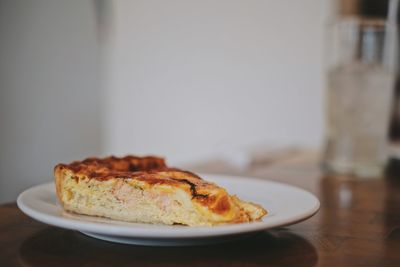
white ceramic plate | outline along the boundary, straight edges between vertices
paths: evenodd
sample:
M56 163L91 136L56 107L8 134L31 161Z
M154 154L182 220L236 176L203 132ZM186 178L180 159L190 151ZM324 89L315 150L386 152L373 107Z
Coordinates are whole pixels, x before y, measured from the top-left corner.
M61 208L56 199L54 182L36 186L29 189L20 194L17 200L18 207L27 215L37 220L47 224L69 229L76 230L93 237L109 241L130 244L171 246L176 245L189 245L221 242L231 239L237 238L256 233L265 229L297 223L310 217L316 213L320 205L318 199L310 193L299 188L279 183L254 178L218 175L202 175L203 178L226 188L230 194L236 194L242 199L260 204L270 212L262 220L257 222L207 227L196 227L157 225L121 222L108 219L67 213Z

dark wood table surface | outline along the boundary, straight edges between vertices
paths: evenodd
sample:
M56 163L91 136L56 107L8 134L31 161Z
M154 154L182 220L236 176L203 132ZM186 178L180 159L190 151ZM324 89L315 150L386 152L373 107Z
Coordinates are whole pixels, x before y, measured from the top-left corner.
M400 266L400 176L388 175L384 178L353 181L346 181L339 177L329 177L321 173L312 156L308 158L303 156L293 157L282 161L255 165L246 169L236 169L223 162L211 162L191 167L196 170L218 173L249 175L263 179L274 180L298 186L314 193L321 200L321 209L315 216L298 224L266 231L252 237L222 244L185 247L150 247L115 244L90 238L78 232L54 227L37 222L23 214L14 203L0 205L0 266L159 266L329 266Z

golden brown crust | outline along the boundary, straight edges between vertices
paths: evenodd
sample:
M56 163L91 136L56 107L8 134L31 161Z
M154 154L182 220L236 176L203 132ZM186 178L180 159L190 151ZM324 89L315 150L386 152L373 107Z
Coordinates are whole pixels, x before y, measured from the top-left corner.
M62 193L61 195L62 189L62 181L63 177L62 173L62 169L56 167L54 170L55 181L56 191L57 198L60 200L61 204L65 204L63 203L62 202Z
M94 157L88 158L82 161L75 161L69 164L59 164L54 168L59 169L66 168L77 174L85 176L92 179L103 180L109 179L119 175L127 179L130 175L135 176L137 172L145 172L153 170L157 170L166 169L167 167L163 158L151 156L141 157L140 157L130 155L120 158L112 156L104 158L96 158Z
M143 157L131 156L127 156L120 158L112 156L104 158L89 158L82 161L75 161L70 164L59 164L54 168L57 196L61 200L61 183L64 172L70 172L73 179L94 179L98 181L105 181L111 179L132 179L140 181L150 186L163 184L182 189L191 195L192 200L207 208L214 213L221 215L228 214L232 209L235 203L226 191L226 190L212 183L205 181L197 175L190 172L168 167L163 158L151 156ZM251 220L248 214L242 210L236 216L235 222L242 222Z

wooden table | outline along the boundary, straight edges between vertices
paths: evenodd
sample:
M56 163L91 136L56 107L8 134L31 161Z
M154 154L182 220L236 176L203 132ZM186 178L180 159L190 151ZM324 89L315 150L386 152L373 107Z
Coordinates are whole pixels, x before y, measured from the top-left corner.
M48 226L31 219L18 210L15 204L0 205L0 266L151 266L309 266L400 266L400 176L358 181L345 181L337 177L327 177L320 172L313 158L299 160L294 157L283 161L253 166L247 169L238 170L222 162L215 161L191 167L196 170L223 173L250 175L264 179L276 180L301 187L314 193L321 200L321 210L309 220L294 225L263 232L257 236L224 244L193 247L146 247L115 244L90 238L77 232Z

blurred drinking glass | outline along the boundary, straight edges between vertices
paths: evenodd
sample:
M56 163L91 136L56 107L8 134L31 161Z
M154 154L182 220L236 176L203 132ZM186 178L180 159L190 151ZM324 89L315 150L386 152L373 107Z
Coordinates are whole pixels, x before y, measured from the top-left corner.
M386 147L392 100L396 76L397 54L398 47L397 40L397 4L395 7L396 11L386 19L371 19L360 16L344 16L337 18L331 26L331 39L329 43L330 47L328 55L327 99L327 129L324 152L323 165L328 172L340 174L347 174L359 177L377 177L381 175L387 159Z

